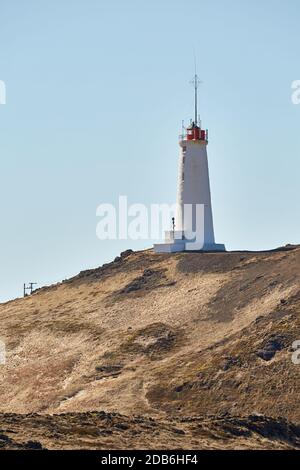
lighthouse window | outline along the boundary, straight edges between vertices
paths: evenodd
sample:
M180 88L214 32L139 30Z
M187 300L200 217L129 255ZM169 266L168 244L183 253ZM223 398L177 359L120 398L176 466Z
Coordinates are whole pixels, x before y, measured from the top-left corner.
M183 147L182 147L184 154L186 151L187 147L185 146Z
M184 154L183 159L183 166L185 164L185 160L186 158Z

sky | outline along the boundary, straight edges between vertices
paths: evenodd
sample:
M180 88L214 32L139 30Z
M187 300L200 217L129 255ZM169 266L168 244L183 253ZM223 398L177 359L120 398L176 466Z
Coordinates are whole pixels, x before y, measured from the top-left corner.
M6 86L6 105L0 105L0 162L1 174L0 197L1 236L0 251L0 302L21 296L24 282L36 282L41 286L58 282L81 271L110 261L122 251L129 248L136 250L150 247L153 240L99 240L96 235L96 209L100 203L117 204L119 195L127 195L129 204L173 203L176 199L177 171L179 150L178 141L182 119L188 121L193 112L193 91L190 82L194 73L194 56L196 56L198 73L202 81L199 98L202 121L210 136L208 151L216 242L225 244L227 249L264 250L291 243L300 243L299 174L300 141L299 137L300 107L291 102L292 82L300 78L299 52L300 36L300 4L298 0L219 0L183 2L176 0L51 0L0 0L0 79Z

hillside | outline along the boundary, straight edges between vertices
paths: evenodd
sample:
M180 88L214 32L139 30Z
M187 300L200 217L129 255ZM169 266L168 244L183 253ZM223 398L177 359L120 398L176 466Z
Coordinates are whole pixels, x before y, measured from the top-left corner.
M137 415L152 419L160 426L172 426L163 423L183 420L181 424L187 433L191 418L213 423L240 418L249 423L251 415L262 415L266 421L279 418L300 425L299 390L300 367L292 363L292 343L300 338L300 246L266 252L201 253L158 255L149 250L135 253L128 251L111 263L96 269L82 272L77 276L60 284L38 290L31 296L0 305L0 338L5 341L7 349L7 364L1 367L0 385L2 422L9 418L7 413L24 414L38 413L42 415L67 413L71 418L73 412L80 412L82 417L96 411L125 415L126 419ZM212 433L204 447L216 446ZM29 418L14 415L16 421ZM247 445L254 446L249 436ZM266 447L274 445L263 442Z

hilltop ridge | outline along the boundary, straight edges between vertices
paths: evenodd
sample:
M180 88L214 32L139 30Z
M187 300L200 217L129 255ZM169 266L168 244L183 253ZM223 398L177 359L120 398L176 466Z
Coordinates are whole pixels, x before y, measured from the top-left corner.
M29 414L86 413L100 411L130 416L139 415L159 420L199 417L211 420L218 416L247 417L251 415L261 415L274 419L285 419L298 425L300 421L299 400L299 383L300 367L292 363L292 343L300 338L300 246L290 246L266 252L248 252L155 254L150 250L139 252L126 251L112 262L96 269L87 270L60 284L39 289L31 296L0 305L0 337L5 341L7 350L7 364L1 367L0 386L1 399L0 413Z

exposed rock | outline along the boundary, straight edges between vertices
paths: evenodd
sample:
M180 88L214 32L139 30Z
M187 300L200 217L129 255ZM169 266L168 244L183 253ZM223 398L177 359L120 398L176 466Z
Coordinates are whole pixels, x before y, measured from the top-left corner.
M136 278L132 281L120 291L116 293L118 295L123 294L127 294L138 291L150 291L156 288L163 287L169 287L175 285L175 281L169 281L163 271L157 271L150 269L145 269L142 275Z
M156 419L138 416L125 416L117 413L95 412L69 413L47 416L34 414L28 415L14 415L4 414L0 415L0 422L8 424L14 432L15 440L7 438L0 440L0 449L5 450L79 449L111 449L112 441L114 449L130 450L143 448L152 449L233 449L300 449L300 427L281 419L275 419L263 416L248 416L243 417L233 416L227 413L210 418L196 417L189 417L166 419ZM53 437L52 428L59 429L58 435ZM34 440L25 440L28 435L34 436Z
M96 380L100 380L107 377L117 377L121 374L123 367L123 365L111 364L113 365L104 365L96 366L95 369L98 374L95 378Z
M29 441L24 444L24 447L29 450L42 450L43 448L40 442L36 441Z
M257 356L264 360L265 361L269 361L274 358L277 352L282 350L285 346L286 339L284 337L277 335L279 336L274 336L270 338L263 344L262 348L257 351Z
M239 357L235 357L227 356L229 357L224 357L224 362L222 366L222 370L225 371L229 370L230 369L235 366L240 367L241 365L241 361Z
M134 253L135 252L131 249L127 249L129 250L126 250L122 252L121 251L120 257L123 259L128 257Z

